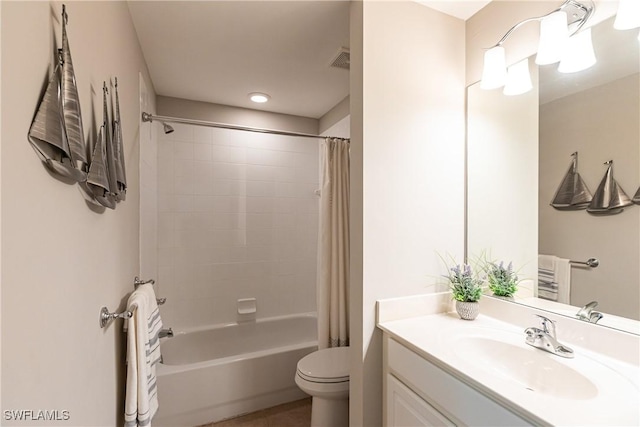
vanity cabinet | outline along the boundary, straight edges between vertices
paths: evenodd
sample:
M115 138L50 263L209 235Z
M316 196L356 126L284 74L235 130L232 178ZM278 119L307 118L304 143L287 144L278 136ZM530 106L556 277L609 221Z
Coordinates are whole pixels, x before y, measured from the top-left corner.
M386 379L386 413L385 426L392 426L433 427L438 426L456 426L452 422L423 399L402 383L391 374L387 374Z
M384 355L384 425L388 427L405 426L469 426L480 425L503 426L526 426L531 424L495 401L476 390L457 378L393 339L385 332L383 341Z

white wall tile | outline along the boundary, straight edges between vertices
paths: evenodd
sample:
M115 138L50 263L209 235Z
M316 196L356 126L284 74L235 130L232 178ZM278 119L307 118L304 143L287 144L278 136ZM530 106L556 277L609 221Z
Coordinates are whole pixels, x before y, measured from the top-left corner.
M240 180L249 179L247 173L247 164L237 164L214 162L213 167L214 179L225 180Z
M174 193L180 195L190 195L195 194L195 180L194 175L195 174L191 173L187 175L179 175L175 176L174 181L175 186L174 189Z
M275 195L275 191L276 183L269 181L246 181L246 195L252 197L252 196L263 197L272 197Z
M235 303L239 297L258 297L258 316L263 317L315 310L315 265L318 216L318 199L313 192L318 186L318 144L311 140L225 130L193 127L177 129L173 137L164 139L158 153L158 184L159 276L165 284L168 294L177 300L166 318L177 326L195 326L215 322L236 321Z
M190 195L176 195L174 198L174 212L190 212L194 211L194 196Z
M213 148L211 144L204 144L199 142L194 144L194 159L201 161L213 161Z
M194 172L195 162L191 159L174 159L174 176L193 176Z
M193 126L193 140L195 143L208 144L212 144L213 133L213 129L208 127L200 126Z
M176 203L175 196L171 194L167 194L163 192L163 190L159 188L158 193L158 212L174 212L176 208Z
M255 165L247 165L246 174L246 180L263 181L275 181L277 176L278 168L273 166Z
M179 159L187 159L194 160L194 144L191 142L176 141L173 146L174 150L174 158Z
M166 158L173 159L174 155L174 142L170 140L162 140L158 141L158 150L157 152L158 158Z
M212 157L213 161L217 162L232 163L245 163L247 158L246 149L243 147L238 147L220 146L212 145Z

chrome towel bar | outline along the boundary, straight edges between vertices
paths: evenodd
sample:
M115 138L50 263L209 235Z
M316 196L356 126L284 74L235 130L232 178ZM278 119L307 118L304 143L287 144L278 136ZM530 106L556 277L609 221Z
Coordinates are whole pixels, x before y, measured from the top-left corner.
M103 306L100 311L99 316L99 323L101 328L105 327L109 324L111 320L119 318L124 319L128 319L132 317L133 313L127 310L121 313L110 312L106 306ZM134 279L134 287L136 288L141 285L147 284L149 283L153 285L155 284L155 279L142 280L137 275ZM158 305L162 305L166 303L166 298L157 298L156 301Z
M154 279L142 280L137 275L134 279L134 287L137 288L138 286L150 283L153 285L155 284L155 280Z
M577 261L569 260L570 264L580 265L589 267L594 268L598 267L599 265L599 260L595 258L590 258L585 262L581 261Z
M110 313L106 306L101 308L100 312L99 323L101 328L105 327L109 324L112 319L120 318L125 319L131 318L134 314L130 311L125 311L121 313Z

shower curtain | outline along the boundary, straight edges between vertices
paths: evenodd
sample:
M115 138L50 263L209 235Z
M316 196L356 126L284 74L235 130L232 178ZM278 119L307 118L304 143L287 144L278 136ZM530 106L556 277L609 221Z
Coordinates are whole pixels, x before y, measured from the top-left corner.
M318 248L317 291L318 317L318 341L320 349L330 347L349 346L348 305L349 252L349 140L337 138L326 138L321 144L320 182L321 186Z

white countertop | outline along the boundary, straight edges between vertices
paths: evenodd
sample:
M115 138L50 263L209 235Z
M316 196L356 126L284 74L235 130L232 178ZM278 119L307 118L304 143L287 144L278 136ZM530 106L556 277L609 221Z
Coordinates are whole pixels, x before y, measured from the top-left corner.
M566 359L526 345L523 328L481 314L475 321L462 321L456 313L440 313L413 317L405 319L383 321L377 325L392 338L411 349L425 359L534 424L567 425L604 425L608 426L629 425L640 425L640 370L638 364L631 364L570 344L575 353L574 359ZM500 371L500 367L480 362L473 356L474 348L463 341L469 335L489 337L498 334L500 340L519 347L524 351L540 352L552 359L549 363L563 371L562 364L571 372L577 371L574 384L561 384L558 390L534 391ZM562 322L558 323L558 340L562 343Z

